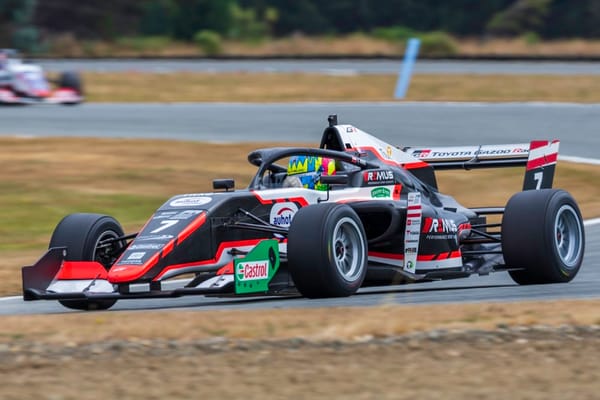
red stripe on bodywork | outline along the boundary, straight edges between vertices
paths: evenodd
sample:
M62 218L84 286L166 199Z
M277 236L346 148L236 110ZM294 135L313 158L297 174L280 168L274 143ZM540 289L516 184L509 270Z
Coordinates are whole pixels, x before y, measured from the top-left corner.
M265 239L249 239L251 240L246 240L226 242L222 242L219 246L216 252L214 257L210 259L201 261L182 264L170 265L164 268L153 280L157 281L168 272L174 270L194 266L205 266L209 265L216 264L221 257L223 252L230 249L235 247L250 246L256 245L259 242Z
M272 199L265 199L260 196L257 192L253 190L252 192L260 203L263 204L274 204L280 202L293 202L298 203L303 207L309 205L309 203L306 199L302 197L286 198L284 197Z
M203 212L203 213L194 220L178 235L178 244L184 241L206 221L206 213Z
M548 145L548 141L540 140L535 140L530 142L529 151L534 150Z
M385 258L395 260L404 260L404 254L391 253L375 252L369 251L367 255L374 257ZM417 255L417 261L431 261L439 258L440 254L434 254L430 255ZM443 253L448 257L441 257L442 259L444 258L448 259L461 257L461 252L457 250L458 251L454 251L447 253Z
M542 167L548 165L556 163L558 158L558 153L552 153L539 158L533 160L529 160L527 163L526 169L529 170Z
M181 232L176 239L173 239L166 244L161 252L154 254L144 265L116 265L108 272L109 282L118 283L133 281L140 278L142 276L158 263L161 257L165 257L167 255L178 245L184 241L195 231L205 223L206 219L206 214L204 212L197 217L185 228Z
M226 265L218 270L216 274L216 275L220 275L233 274L234 272L234 262L232 261Z
M108 279L108 273L104 266L98 262L92 261L63 261L62 266L57 274L55 278L65 280L92 279Z
M401 191L402 189L402 185L400 184L396 184L394 185L393 198L395 200L400 200Z

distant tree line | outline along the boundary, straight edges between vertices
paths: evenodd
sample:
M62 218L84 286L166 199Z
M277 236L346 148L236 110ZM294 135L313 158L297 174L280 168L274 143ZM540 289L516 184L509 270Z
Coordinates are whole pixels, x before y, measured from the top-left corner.
M0 0L0 46L16 45L31 50L44 36L68 32L82 39L101 39L108 40L125 35L149 35L166 36L183 40L192 40L201 31L230 38L251 39L272 36L278 37L298 33L310 35L331 35L358 32L370 33L381 28L394 28L420 32L443 31L459 36L510 37L533 33L542 38L600 38L600 0L358 0L138 0L95 0Z

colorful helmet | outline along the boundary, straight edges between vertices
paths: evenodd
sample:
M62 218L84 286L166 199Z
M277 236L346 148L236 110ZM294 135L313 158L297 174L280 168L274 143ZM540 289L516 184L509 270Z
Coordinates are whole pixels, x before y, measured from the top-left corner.
M292 156L289 161L287 172L288 176L292 176L297 177L305 188L320 190L327 190L328 186L320 182L320 177L324 175L334 175L336 171L335 164L335 160L329 158L313 156Z

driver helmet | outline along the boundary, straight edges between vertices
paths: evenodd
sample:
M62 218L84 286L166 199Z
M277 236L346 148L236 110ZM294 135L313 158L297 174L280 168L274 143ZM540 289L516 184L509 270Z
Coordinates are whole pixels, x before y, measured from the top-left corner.
M310 189L321 190L327 190L329 185L320 183L320 177L326 175L333 175L336 173L335 160L330 158L314 156L307 156L301 155L299 156L292 156L289 161L287 171L288 177L298 179L302 187Z

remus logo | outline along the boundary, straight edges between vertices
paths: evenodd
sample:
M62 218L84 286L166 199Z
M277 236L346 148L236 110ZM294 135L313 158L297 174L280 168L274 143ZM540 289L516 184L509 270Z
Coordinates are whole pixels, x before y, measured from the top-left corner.
M270 224L283 227L289 227L294 216L298 209L295 203L291 202L287 202L283 203L277 203L272 206L270 213Z

